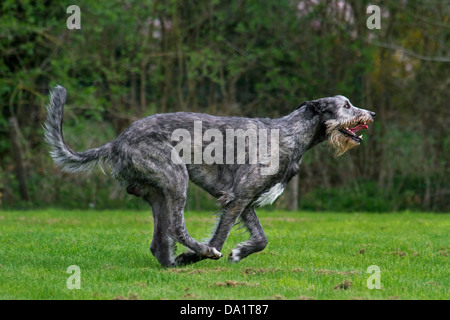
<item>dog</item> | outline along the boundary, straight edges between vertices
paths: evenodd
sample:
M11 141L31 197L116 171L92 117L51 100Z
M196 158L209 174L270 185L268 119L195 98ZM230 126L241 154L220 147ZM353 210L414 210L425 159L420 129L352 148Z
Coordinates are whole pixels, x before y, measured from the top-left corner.
M44 128L46 142L50 145L53 161L67 172L88 172L96 166L108 165L114 178L118 180L128 193L141 198L151 206L154 219L154 231L150 249L163 268L190 264L206 258L217 259L222 257L221 250L232 228L238 220L244 224L250 235L250 239L241 243L228 255L231 262L237 262L251 254L263 250L267 244L267 238L255 212L255 207L271 204L282 192L292 177L298 173L302 157L308 150L322 142L328 141L338 156L359 145L363 139L357 132L368 127L375 117L375 112L355 107L345 96L330 97L304 102L288 115L278 119L231 117L221 117L197 113L182 112L152 115L134 122L114 140L102 146L81 152L72 151L64 141L62 131L64 105L67 91L60 85L51 91ZM250 163L250 155L244 155L240 162L235 160L242 155L235 148L235 140L227 141L226 147L233 150L226 154L227 161L185 163L184 159L198 158L198 152L206 152L208 147L203 145L207 132L226 135L232 130L251 131L257 138L270 136L266 151L270 153L276 152L276 157ZM184 210L189 179L218 199L220 215L210 241L198 242L189 235L184 220ZM174 136L176 130L194 135L194 148L180 154ZM175 258L175 245L176 241L189 249ZM243 139L245 152L251 151L250 139ZM225 155L224 149L216 148L214 156L220 160L220 155ZM262 172L272 165L276 169L271 172ZM200 134L200 140L195 137L195 133Z

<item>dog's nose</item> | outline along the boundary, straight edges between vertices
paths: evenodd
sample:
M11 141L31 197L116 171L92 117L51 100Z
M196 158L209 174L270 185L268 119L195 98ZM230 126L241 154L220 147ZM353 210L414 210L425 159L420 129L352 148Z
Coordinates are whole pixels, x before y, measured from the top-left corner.
M371 111L369 112L372 117L375 118L376 117L376 113Z

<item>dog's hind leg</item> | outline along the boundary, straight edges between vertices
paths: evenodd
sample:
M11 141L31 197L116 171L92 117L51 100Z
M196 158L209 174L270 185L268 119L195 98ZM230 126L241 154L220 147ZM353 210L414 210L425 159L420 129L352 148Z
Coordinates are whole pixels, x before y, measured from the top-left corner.
M169 214L164 197L161 191L156 188L152 188L151 192L143 199L151 205L154 221L154 230L152 242L150 248L150 250L163 267L171 267L176 265L174 260L175 248L175 244L173 240L169 235L168 231L169 227Z
M253 207L247 207L241 215L242 221L250 233L250 239L246 241L241 243L234 249L232 251L229 256L229 262L238 262L249 255L256 252L261 251L266 247L267 243L267 238L257 216Z
M164 170L160 172L161 180L159 185L164 195L169 212L170 221L169 230L171 237L197 254L205 258L218 259L222 257L222 254L215 248L199 242L192 238L189 234L187 230L184 218L184 210L186 201L189 178L185 164L176 164L172 162L169 162L165 164Z
M170 160L174 149L168 142L153 136L151 140L142 141L137 145L127 148L127 151L132 150L131 160L132 166L132 172L141 186L136 186L134 180L129 182L133 189L131 191L136 195L136 190L145 197L151 197L152 187L147 191L148 186L156 187L161 193L163 197L165 206L157 203L151 205L158 207L164 207L167 213L167 217L162 218L157 222L161 224L161 229L167 226L167 232L171 238L192 250L197 254L203 257L213 259L218 259L223 256L218 250L205 244L200 243L191 237L188 232L185 224L184 215L189 178L187 169L185 163L177 163Z
M189 234L186 227L184 217L184 209L186 202L186 196L188 184L188 174L186 168L181 165L175 165L171 163L166 165L166 171L162 173L167 181L160 184L169 212L170 221L168 230L171 237L178 242L187 247L202 257L213 259L218 259L222 257L222 254L215 248L199 242L192 238ZM167 170L167 166L173 166L168 172Z
M170 213L170 222L169 231L172 237L178 242L190 249L198 255L203 258L218 259L222 257L222 254L215 248L199 242L192 238L189 234L186 227L184 217L184 209L186 198L181 198L177 196L172 197L171 193L165 193L166 198ZM185 263L180 263L178 264L182 265ZM177 264L179 262L177 258Z

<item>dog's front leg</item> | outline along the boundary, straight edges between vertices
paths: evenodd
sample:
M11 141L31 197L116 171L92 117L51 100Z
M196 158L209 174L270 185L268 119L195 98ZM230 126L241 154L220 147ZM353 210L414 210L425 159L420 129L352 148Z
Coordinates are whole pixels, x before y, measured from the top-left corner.
M234 249L232 251L229 256L229 262L238 262L249 255L256 252L262 251L266 247L267 243L267 238L256 214L254 208L249 206L244 211L241 216L242 221L250 233L250 239L246 241L241 243Z
M213 235L210 240L208 245L217 248L220 252L232 228L241 214L244 210L248 203L243 201L234 201L227 204L219 218L219 222Z
M226 205L226 207L222 209L222 212L220 216L219 221L212 237L208 244L209 247L213 247L220 251L222 248L230 232L236 221L241 214L244 210L248 202L240 201L233 201ZM206 258L206 257L201 256L192 251L188 251L177 256L176 261L177 265L184 265L193 263L197 262Z

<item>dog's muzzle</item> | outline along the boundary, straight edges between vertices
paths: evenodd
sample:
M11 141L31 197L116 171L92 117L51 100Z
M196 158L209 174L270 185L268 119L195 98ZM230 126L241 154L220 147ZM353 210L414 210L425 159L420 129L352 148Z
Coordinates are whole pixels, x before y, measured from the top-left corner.
M370 119L360 119L362 120L357 120L354 122L345 127L340 128L339 131L340 132L346 136L347 136L356 142L360 143L363 139L362 135L357 136L356 133L361 130L366 129L368 129L368 123L372 122L374 120Z

